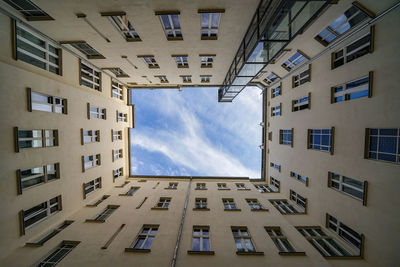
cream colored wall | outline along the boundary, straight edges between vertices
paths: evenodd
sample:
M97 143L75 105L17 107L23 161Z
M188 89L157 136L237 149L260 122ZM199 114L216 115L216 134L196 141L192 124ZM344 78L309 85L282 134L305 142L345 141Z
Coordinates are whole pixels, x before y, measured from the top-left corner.
M1 202L0 207L3 211L0 217L1 231L0 252L0 259L17 247L23 246L27 241L31 241L53 226L58 224L84 205L101 195L112 186L112 170L123 167L126 175L128 170L127 158L128 154L127 129L131 124L131 108L126 105L126 92L124 101L111 99L111 78L103 74L101 93L79 85L79 62L77 58L64 51L63 56L63 76L56 75L21 61L17 61L12 58L11 25L10 18L0 14L0 31L2 38L0 45L0 89L2 93L0 100L1 139L0 144L2 152L0 166L2 170L0 182L1 194ZM24 129L58 129L59 143L58 147L21 149L19 153L15 153L13 127ZM60 162L60 179L24 190L22 195L17 194L16 170L23 170L57 162ZM26 230L26 236L20 236L18 211L31 208L58 195L62 195L62 211ZM66 98L68 102L68 115L37 111L29 112L27 108L27 86L36 92ZM102 177L102 189L90 195L84 201L82 184L98 177ZM87 102L107 109L107 120L87 119ZM82 172L81 156L85 156L101 153L101 166ZM81 145L81 128L88 130L100 130L101 142ZM111 142L111 129L124 130L123 141ZM125 123L116 121L116 110L129 114L129 122ZM112 162L112 149L124 149L123 159Z
M331 53L329 52L312 62L311 81L292 89L292 75L282 81L282 95L271 100L270 88L267 93L270 103L268 110L270 124L269 131L273 131L273 139L269 143L269 161L282 165L282 173L269 167L269 175L281 181L282 193L288 198L290 188L308 199L308 216L288 217L293 225L307 225L310 217L315 218L319 224L325 225L325 213L329 213L353 229L365 235L365 260L375 266L395 266L399 258L397 251L400 234L397 228L400 222L400 218L397 211L400 204L397 196L398 180L400 174L399 165L364 159L365 128L399 128L399 110L398 99L400 99L398 67L400 32L396 30L400 24L398 7L375 24L374 52L332 70L330 66ZM339 1L338 5L333 5L301 35L287 46L292 50L274 64L267 66L266 71L272 71L281 77L289 72L280 66L298 49L312 58L325 48L313 39L320 31L351 6L351 1ZM365 76L370 71L374 71L372 97L330 104L330 87ZM361 202L327 187L328 170L362 181L368 181L367 206L363 206ZM318 151L307 149L307 129L315 129L328 128L335 127L334 146L334 155ZM378 15L391 6L397 1L360 1L360 3ZM291 113L291 101L305 96L311 91L311 109ZM279 144L279 129L289 129L294 127L294 148ZM310 178L309 187L290 177L290 170ZM282 117L270 117L271 106L278 106L282 102ZM364 30L337 47L339 49L367 32L369 28ZM329 261L335 265L343 262Z

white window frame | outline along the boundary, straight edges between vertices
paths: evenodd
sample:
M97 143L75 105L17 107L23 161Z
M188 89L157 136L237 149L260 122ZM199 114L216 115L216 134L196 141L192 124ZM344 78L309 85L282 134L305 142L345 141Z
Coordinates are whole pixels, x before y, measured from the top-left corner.
M159 229L159 225L143 225L139 233L132 244L130 248L126 249L126 251L133 250L150 250L152 243L154 240ZM139 247L136 246L139 244L139 240L143 240L143 241ZM147 243L148 245L148 240L150 243L147 249L145 247ZM147 230L145 232L145 229L149 229ZM150 237L151 239L148 238Z
M305 198L299 194L292 190L290 190L290 194L289 195L291 200L304 210L304 213L308 212L307 211L307 198Z
M217 39L218 35L219 26L220 24L221 16L223 12L201 12L200 25L201 23L201 39L204 40L213 39ZM213 14L217 14L218 18L217 17L218 23L217 21L217 26L215 27L212 26ZM208 14L209 16L207 25L203 25L203 18L202 18L204 14ZM214 30L215 34L212 33Z
M84 63L80 60L80 85L82 85L90 88L97 91L102 91L101 84L101 72L99 71L97 71L93 68ZM84 77L82 74L83 73L90 77L88 78ZM88 83L89 84L83 84L82 81L84 81ZM87 69L82 68L82 66L85 66ZM96 81L97 79L98 81L98 82Z
M233 237L234 237L237 253L243 252L246 253L252 252L256 252L256 248L247 227L231 227ZM242 251L239 250L236 240L240 240L241 245L243 249ZM251 249L247 246L250 242L251 246L254 249ZM238 235L234 236L234 231L237 231Z
M118 112L117 110L117 122L127 122L128 117L127 114L128 113Z
M326 224L328 228L334 232L340 237L348 244L357 250L361 253L361 250L363 246L363 235L355 231L351 228L334 217L332 215L326 214L326 220L327 220ZM350 236L352 238L356 241L358 242L358 246L354 244L349 240L347 239L346 235ZM348 228L352 231L353 231L359 235L358 237L349 232L349 231L345 229Z
M33 266L55 266L73 250L80 242L81 241L70 241L64 240L54 249L48 253L36 264Z
M303 212L301 212L294 207L291 203L289 203L287 199L270 199L271 204L282 214L285 215L296 214L300 214Z
M261 193L272 193L280 191L275 189L274 189L269 186L270 185L264 184L256 184L254 185L257 190Z
M193 226L192 237L192 251L211 252L210 233L210 227L208 226ZM199 239L198 243L199 245L199 249L195 249L194 245L195 243L194 239ZM204 243L207 243L209 248L207 251L204 247Z
M363 202L363 205L366 205L366 199L367 181L359 181L355 179L335 173L331 172L328 172L328 187L347 195L360 201ZM345 186L346 187L359 192L362 193L363 198L360 198L356 196L344 191ZM355 181L362 184L362 188L359 188L351 184L347 183L343 180L347 179ZM339 179L334 179L335 175L337 175ZM335 183L337 186L336 188L334 185Z
M299 174L300 173L298 173L291 171L290 173L290 177L291 177L303 183L307 186L308 186L309 180L309 178Z
M293 76L292 79L292 88L294 88L304 84L304 83L312 81L311 80L311 64L309 64L307 69L303 70L298 74Z
M223 198L222 201L224 208L224 210L239 210L234 200L235 199L229 198Z
M176 62L178 68L187 68L189 67L188 60L188 55L173 55L174 58Z
M106 16L115 27L118 31L123 36L126 41L141 41L139 34L137 32L134 27L132 23L127 19L126 14L114 15L107 15L107 13L105 13L101 15Z
M87 130L81 129L82 133L82 144L84 144L91 143L100 142L100 130Z
M201 67L205 68L206 67L210 68L211 67L213 66L214 58L216 56L212 55L200 55L201 63Z
M181 14L177 13L172 13L174 14L160 14L158 15L161 23L163 27L167 40L174 40L179 39L179 40L183 39L183 37L180 23L179 16ZM171 28L166 28L162 19L162 16L167 16ZM178 22L179 26L175 28L175 26L173 22L172 16L174 16L175 14L178 18ZM168 33L171 32L173 36L169 36Z
M275 244L278 249L280 253L295 253L297 252L293 246L282 232L281 228L279 226L277 227L265 227L265 229L273 242Z
M28 189L57 179L60 179L60 172L59 163L56 163L52 164L48 164L43 166L31 168L23 170L17 170L18 193L18 194L22 194L23 192L24 191ZM23 182L30 181L43 176L43 180L41 182L31 185L23 187ZM33 169L38 170L40 170L40 172L34 173L28 176L22 177L23 176L23 172L28 171ZM49 175L54 175L55 178L49 179Z
M117 98L115 99L123 100L123 85L117 81L113 79L111 79L111 94L112 98Z
M195 205L194 209L208 209L208 207L207 198L195 198Z
M84 200L89 195L102 187L102 179L103 178L99 177L86 183L83 183Z
M106 108L96 107L98 106L93 106L88 103L88 118L91 119L93 118L106 120ZM94 109L96 110L93 110Z
M113 170L113 180L115 183L115 179L116 179L122 176L123 176L123 167Z
M369 74L360 78L355 79L339 85L332 87L332 96L331 103L337 103L346 101L350 101L350 95L355 93L364 91L368 91L368 95L363 97L371 97L371 82L372 72L369 72ZM358 81L365 79L366 78L368 78L368 82L362 84L356 87L348 88L350 89L347 88L349 84ZM339 97L343 97L341 101L339 101L335 100ZM336 90L341 89L341 92Z
M83 172L87 170L101 165L101 155L99 154L94 154L96 155L82 156L82 158Z
M20 149L33 148L38 148L53 147L58 146L58 130L21 130L17 127L14 128L15 133L16 143L16 152L19 152ZM19 144L20 141L29 141L38 146L25 147L21 147ZM32 133L32 137L19 137L19 132L23 132L21 131L31 131ZM40 135L34 134L33 135L33 131L35 131L35 133L40 133ZM35 141L40 143L35 143ZM37 144L41 144L40 146Z
M160 197L155 207L157 208L161 208L168 209L171 201L173 199L169 197Z
M115 150L112 150L113 157L113 161L123 158L123 149L119 149Z
M29 88L28 87L29 99L29 106L30 110L28 111L39 111L55 113L60 114L67 114L67 99L62 98L41 93L34 91L33 91ZM47 101L41 101L35 100L33 96L36 94L40 97L44 97L47 98ZM41 109L40 109L36 106L47 106L49 110Z
M122 140L122 131L114 130L112 130L112 142L120 140Z

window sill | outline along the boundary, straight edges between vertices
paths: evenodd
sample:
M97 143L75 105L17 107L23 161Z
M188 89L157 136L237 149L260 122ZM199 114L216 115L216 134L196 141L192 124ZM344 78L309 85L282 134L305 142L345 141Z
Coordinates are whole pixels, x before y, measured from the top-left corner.
M85 222L90 223L103 223L106 221L104 220L98 220L90 219L86 219Z
M222 188L217 190L222 190L229 191L231 189L227 188Z
M251 211L256 212L268 212L269 210L270 209L266 209L262 208L263 209L251 209Z
M25 243L25 247L40 247L44 245L40 243L31 243L27 242L29 243Z
M279 252L279 255L284 256L306 256L306 253L304 252Z
M359 255L354 255L356 256L323 256L325 259L330 260L347 260L351 259L349 260L363 259L363 257Z
M216 36L201 36L201 40L216 40L219 38Z
M252 190L248 188L240 189L239 188L236 190L241 191L249 191Z
M207 190L207 188L195 188L195 190Z
M177 190L177 188L165 188L163 189L170 190Z
M207 208L193 208L193 211L208 211L211 209Z
M124 196L129 197L134 195L126 194L119 194L119 196Z
M183 40L183 37L167 37L167 40L170 41Z
M241 211L241 209L224 209L224 211Z
M261 252L254 251L256 252L244 252L236 251L236 254L239 255L251 255L264 256L264 252L260 251Z
M198 251L188 250L187 252L188 254L197 255L215 255L215 252L213 251Z
M131 252L146 253L150 253L151 251L151 249L143 249L129 248L125 248L125 252Z
M151 210L168 210L168 207L152 207Z

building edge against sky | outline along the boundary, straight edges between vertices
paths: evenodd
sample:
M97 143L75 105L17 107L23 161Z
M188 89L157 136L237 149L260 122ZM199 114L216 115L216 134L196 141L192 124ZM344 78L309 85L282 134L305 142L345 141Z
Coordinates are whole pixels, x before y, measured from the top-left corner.
M34 2L58 22L58 16L66 26L64 31L48 26L51 21L27 22L56 40L67 42L66 47L86 36L91 45L100 51L81 60L20 22L16 23L4 14L0 15L2 34L0 61L3 95L1 99L2 169L1 263L8 266L21 266L61 260L60 266L93 265L111 265L166 266L176 262L177 266L200 265L264 266L267 262L274 266L395 266L399 259L397 255L400 217L396 211L399 204L395 189L398 185L400 153L398 90L399 78L396 74L399 56L399 8L383 13L398 2L392 1L342 1L332 4L282 51L252 82L260 82L265 88L264 125L265 181L251 181L247 178L128 176L129 156L128 129L133 126L133 109L129 106L126 86L130 80L105 73L118 62L148 68L144 73L156 74L153 61L126 62L87 22L95 20L89 1L82 4L82 11L89 16L76 18L68 2L65 7L69 13L43 1ZM201 59L191 74L183 74L184 55L177 55L171 63L172 47L181 48L196 42L185 26L195 28L196 38L200 38L199 18L191 24L192 18L184 16L185 12L195 14L202 8L218 10L221 15L219 40L203 40L208 42L219 41L218 48L236 38L223 39L223 33L231 33L233 26L222 22L235 21L242 6L239 1L234 1L235 11L230 15L228 1L217 7L211 1L194 8L175 1L166 3L151 2L152 7L140 7L156 17L166 13L153 13L172 6L181 12L166 15L181 15L182 41L177 28L170 37L165 30L157 20L147 25L134 25L142 41L138 60L157 51L157 43L145 54L146 37L165 39L164 50L160 53L159 68L164 64L172 64L177 69L166 68L178 85L178 77L201 74ZM215 75L221 84L235 51L229 49L214 57L221 60ZM252 0L237 36L243 37L257 3ZM124 41L108 19L94 26L102 26ZM336 18L354 18L351 22L341 29L334 22ZM149 74L135 77L143 87L150 85ZM25 21L21 15L2 1L0 6ZM105 16L106 6L98 6L96 12ZM83 27L74 39L75 25ZM129 42L138 38L131 30ZM317 58L313 58L324 50L333 47ZM199 45L197 54L206 53ZM103 62L102 55L111 60ZM125 2L126 13L131 11ZM183 42L176 46L169 42ZM196 245L200 239L203 245Z

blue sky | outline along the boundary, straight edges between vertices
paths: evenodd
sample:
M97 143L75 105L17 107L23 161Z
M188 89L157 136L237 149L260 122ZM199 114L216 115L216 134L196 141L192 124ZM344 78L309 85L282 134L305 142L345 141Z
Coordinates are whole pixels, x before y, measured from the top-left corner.
M204 176L244 176L254 178L260 178L261 158L261 151L258 147L261 143L261 128L259 124L262 119L261 105L262 97L258 88L254 87L248 87L231 103L218 103L217 98L217 88L185 88L181 91L175 90L132 90L132 100L135 105L135 128L131 130L131 173L138 175L181 175Z

